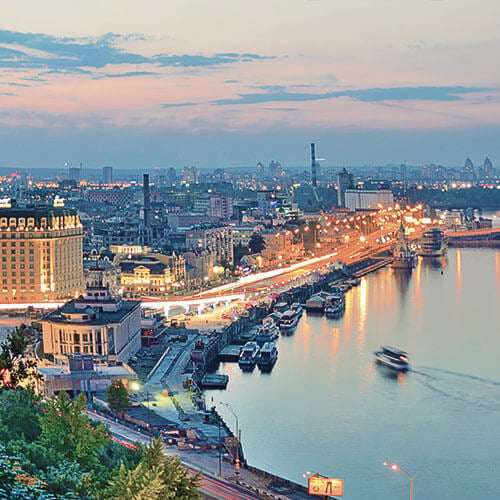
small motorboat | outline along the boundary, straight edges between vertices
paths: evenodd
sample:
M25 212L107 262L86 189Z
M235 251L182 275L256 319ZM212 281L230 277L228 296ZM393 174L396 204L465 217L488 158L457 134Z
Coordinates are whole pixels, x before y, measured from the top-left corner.
M381 347L381 350L374 353L377 363L388 367L398 371L407 371L409 367L409 362L408 353L400 349L388 346L384 346L386 347Z

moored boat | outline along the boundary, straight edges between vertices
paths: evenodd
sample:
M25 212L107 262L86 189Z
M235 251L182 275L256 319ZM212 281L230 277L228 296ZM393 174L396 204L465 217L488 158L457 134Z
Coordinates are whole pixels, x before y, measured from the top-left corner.
M269 342L264 344L260 351L257 361L258 366L261 368L270 368L276 363L278 356L278 352L276 347L273 342Z
M419 241L417 252L419 256L428 257L442 257L446 253L448 245L448 237L443 231L438 228L431 228L423 234Z
M297 325L300 319L300 315L292 310L284 312L282 316L279 323L279 330L283 332L287 332L294 329Z
M239 358L239 364L243 366L252 366L256 364L260 349L257 342L247 342L241 351Z
M408 353L400 349L388 346L383 346L381 350L374 353L377 363L393 369L399 371L407 371L409 367L409 362Z

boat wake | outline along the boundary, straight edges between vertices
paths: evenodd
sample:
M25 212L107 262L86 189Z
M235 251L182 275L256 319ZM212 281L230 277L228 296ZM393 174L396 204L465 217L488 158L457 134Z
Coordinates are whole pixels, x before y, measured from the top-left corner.
M465 404L490 410L500 411L500 382L463 373L430 367L416 367L410 371L417 375L424 386L433 391L444 396Z

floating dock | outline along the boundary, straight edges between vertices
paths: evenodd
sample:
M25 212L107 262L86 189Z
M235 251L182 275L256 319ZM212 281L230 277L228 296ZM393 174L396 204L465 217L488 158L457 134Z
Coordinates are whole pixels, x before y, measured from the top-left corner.
M229 381L229 375L208 374L203 377L201 384L202 389L225 389Z
M218 355L220 361L238 361L240 353L242 346L240 345L228 345L220 351L219 356Z

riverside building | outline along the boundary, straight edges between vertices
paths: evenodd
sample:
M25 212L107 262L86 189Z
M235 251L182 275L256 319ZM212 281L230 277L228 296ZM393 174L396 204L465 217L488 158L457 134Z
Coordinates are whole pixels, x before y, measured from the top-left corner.
M112 298L106 286L88 287L86 296L68 302L56 310L48 314L40 321L42 328L44 353L53 355L64 363L68 355L79 354L86 354L95 356L107 361L126 362L141 348L141 319L140 302L123 300L119 298Z
M1 270L0 302L37 303L67 299L77 296L85 289L84 282L82 252L82 244L83 236L82 225L76 210L63 207L61 201L56 199L55 206L40 205L36 206L18 206L15 200L4 200L0 206L0 232Z

